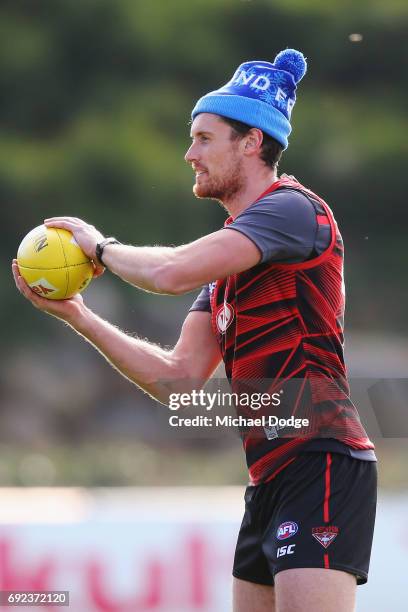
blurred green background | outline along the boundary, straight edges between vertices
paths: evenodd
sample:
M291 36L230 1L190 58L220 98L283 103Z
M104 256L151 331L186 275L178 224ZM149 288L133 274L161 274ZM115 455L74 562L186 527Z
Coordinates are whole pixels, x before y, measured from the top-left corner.
M346 244L347 319L346 347L351 374L358 376L408 376L407 322L408 284L406 278L408 160L406 98L408 5L405 0L331 0L104 0L26 0L3 0L0 4L0 190L4 230L1 242L2 331L0 385L0 485L73 484L93 485L245 483L246 473L239 441L171 441L158 437L155 416L162 409L113 371L93 349L58 322L34 310L15 290L9 263L24 235L46 217L63 214L82 217L104 232L130 244L180 244L219 228L225 215L214 202L196 200L192 194L193 174L182 158L189 145L189 115L199 96L228 81L239 63L251 59L273 60L278 51L289 46L302 50L309 60L309 72L298 88L298 100L292 116L293 133L280 167L323 196L334 209ZM84 300L101 315L126 330L167 346L173 345L194 294L175 298L142 294L107 273L87 290ZM408 486L405 464L408 454L407 440L378 440L382 486Z

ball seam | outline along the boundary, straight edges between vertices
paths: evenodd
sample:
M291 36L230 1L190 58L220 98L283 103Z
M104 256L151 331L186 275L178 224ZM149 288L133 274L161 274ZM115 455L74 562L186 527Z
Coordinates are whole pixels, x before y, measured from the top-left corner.
M65 264L64 269L65 267L66 273L66 289L64 295L64 299L66 296L68 291L69 285L69 273L67 269L68 265L68 263L62 240L57 227L56 229L56 233L60 242L64 258Z

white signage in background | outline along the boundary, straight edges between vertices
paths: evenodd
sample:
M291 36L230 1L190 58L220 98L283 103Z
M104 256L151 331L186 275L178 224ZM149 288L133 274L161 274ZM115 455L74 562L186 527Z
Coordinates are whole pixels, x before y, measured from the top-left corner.
M243 487L200 488L188 489L177 488L90 490L23 490L0 490L0 590L70 590L70 612L223 612L231 609L231 571L236 538L243 511ZM357 605L358 612L406 611L405 587L408 562L408 529L405 518L408 505L408 495L382 495L380 499L369 584L358 588ZM295 554L296 548L290 540L281 547L280 555ZM398 537L393 540L391 560L389 542L390 525ZM290 533L288 521L281 533ZM37 608L25 608L29 612L36 612ZM58 608L42 608L50 611Z

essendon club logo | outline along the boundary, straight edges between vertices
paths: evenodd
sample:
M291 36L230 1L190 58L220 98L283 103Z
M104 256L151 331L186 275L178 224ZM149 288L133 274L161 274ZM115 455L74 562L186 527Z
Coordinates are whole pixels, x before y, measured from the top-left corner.
M292 521L288 521L283 523L278 527L276 534L277 539L282 540L284 540L293 536L297 533L298 529L298 524Z
M337 536L339 532L339 528L335 526L323 526L321 527L312 528L312 535L326 550Z
M231 305L226 302L222 306L218 311L216 317L216 322L217 328L220 333L224 333L232 322L234 318L234 311Z

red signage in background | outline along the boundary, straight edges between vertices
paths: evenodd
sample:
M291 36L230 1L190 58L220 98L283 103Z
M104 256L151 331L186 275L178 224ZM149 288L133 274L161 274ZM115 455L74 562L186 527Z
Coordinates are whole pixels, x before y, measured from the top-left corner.
M207 532L207 526L188 531L179 528L176 539L171 527L159 545L154 536L151 548L136 546L133 551L131 541L137 541L139 529L155 531L155 525L130 526L132 537L116 543L115 548L111 550L112 531L116 525L103 525L105 532L111 534L104 541L98 533L93 533L95 526L90 524L85 539L81 531L75 535L75 526L37 526L23 527L13 526L0 533L0 590L38 591L70 590L70 612L200 612L213 612L225 606L225 593L230 591L232 559L235 532L231 530L230 545L227 549L214 539L214 528ZM55 533L54 544L49 532L45 538L40 537L48 529ZM43 610L61 610L60 607L47 606Z

